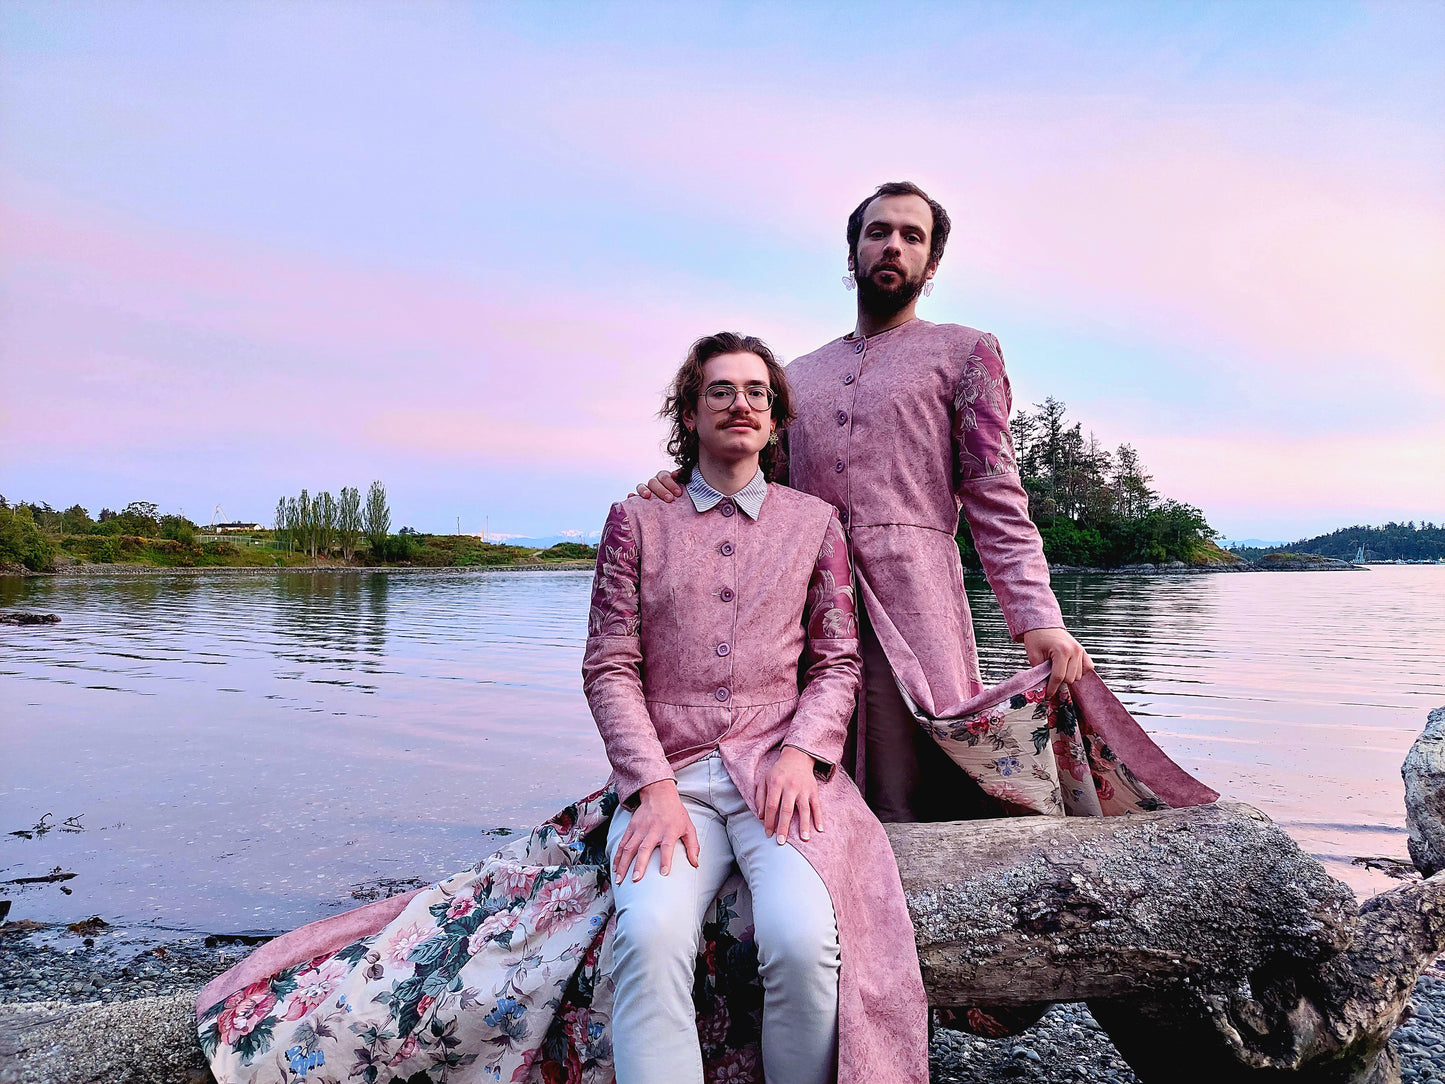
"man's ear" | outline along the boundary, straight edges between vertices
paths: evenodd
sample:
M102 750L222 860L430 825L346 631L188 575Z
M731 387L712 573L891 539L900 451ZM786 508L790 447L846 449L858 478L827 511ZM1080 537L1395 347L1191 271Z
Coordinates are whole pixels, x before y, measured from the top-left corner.
M847 268L850 273L856 273L856 265L853 252L850 250L847 260Z
M685 409L683 415L683 421L686 428L690 431L694 431L696 426L696 415L694 410L690 409Z

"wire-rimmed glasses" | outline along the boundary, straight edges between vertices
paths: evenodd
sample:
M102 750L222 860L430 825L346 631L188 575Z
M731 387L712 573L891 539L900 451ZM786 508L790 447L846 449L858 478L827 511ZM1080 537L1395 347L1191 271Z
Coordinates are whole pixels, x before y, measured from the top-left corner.
M709 409L718 412L731 409L740 394L749 408L755 411L764 412L770 409L775 397L775 391L769 386L757 384L744 387L728 384L713 384L704 389L702 397Z

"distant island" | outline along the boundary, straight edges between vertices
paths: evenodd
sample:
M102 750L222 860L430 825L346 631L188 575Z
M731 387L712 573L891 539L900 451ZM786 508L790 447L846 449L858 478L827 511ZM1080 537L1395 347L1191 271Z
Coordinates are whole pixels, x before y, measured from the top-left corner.
M538 567L582 567L596 561L596 547L567 541L542 549L489 542L474 536L425 534L404 526L394 534L384 485L373 482L364 501L356 488L343 489L338 499L327 492L280 499L273 526L240 522L202 527L180 515L160 515L154 502L134 501L118 512L104 507L95 519L78 503L60 512L46 503L0 501L0 571L52 572L83 564L178 568Z
M1349 561L1360 558L1365 562L1433 562L1445 560L1445 527L1426 522L1417 524L1412 521L1403 524L1391 522L1379 527L1357 525L1338 529L1329 533L1278 546L1266 547L1234 546L1229 551L1255 564L1268 555L1283 553L1305 553Z

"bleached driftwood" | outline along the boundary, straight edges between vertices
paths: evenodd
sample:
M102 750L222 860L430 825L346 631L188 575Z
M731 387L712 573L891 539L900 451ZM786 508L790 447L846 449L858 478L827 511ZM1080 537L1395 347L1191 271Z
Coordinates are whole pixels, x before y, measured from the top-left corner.
M888 826L914 922L926 986L934 1006L1007 1005L1140 994L1207 975L1245 975L1278 958L1319 962L1348 946L1356 913L1355 897L1261 813L1236 802L1115 818L1027 818Z

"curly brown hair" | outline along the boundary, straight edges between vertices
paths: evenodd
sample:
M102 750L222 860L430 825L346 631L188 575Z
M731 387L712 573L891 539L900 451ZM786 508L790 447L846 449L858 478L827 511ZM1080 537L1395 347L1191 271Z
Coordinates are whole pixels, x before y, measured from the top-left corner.
M678 465L677 480L684 485L689 483L699 458L699 439L697 433L686 426L683 416L687 410L697 412L701 406L699 401L704 385L704 365L712 358L731 353L752 353L764 362L774 394L771 415L779 434L794 417L790 390L783 367L768 346L759 338L725 331L703 337L693 343L683 363L675 375L659 416L671 420L673 426L666 449ZM773 481L782 460L778 444L768 443L760 454L760 466L767 480Z

